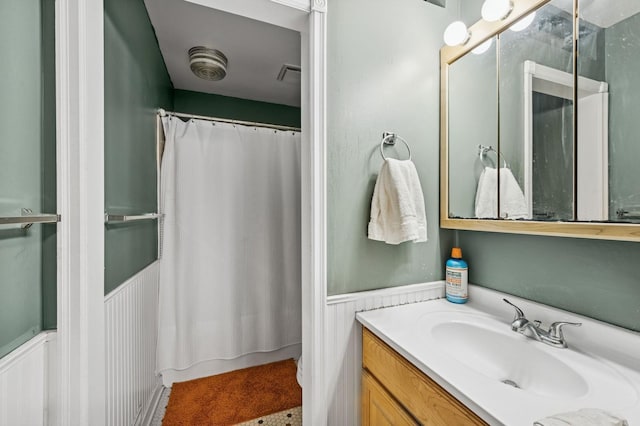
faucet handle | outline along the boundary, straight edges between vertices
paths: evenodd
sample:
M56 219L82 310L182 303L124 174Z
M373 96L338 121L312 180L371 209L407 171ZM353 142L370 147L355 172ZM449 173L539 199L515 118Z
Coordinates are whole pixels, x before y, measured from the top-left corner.
M525 318L525 315L523 311L517 306L505 298L503 298L503 301L510 305L514 308L516 312L515 313L514 321Z
M562 322L553 322L549 328L549 335L552 337L557 338L563 340L564 337L562 331L562 327L566 325L569 325L579 327L583 324L582 323L564 322L560 321Z

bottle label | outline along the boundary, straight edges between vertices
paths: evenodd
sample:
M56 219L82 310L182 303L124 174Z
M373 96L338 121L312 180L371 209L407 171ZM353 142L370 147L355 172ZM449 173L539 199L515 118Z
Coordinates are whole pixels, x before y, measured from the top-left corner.
M466 299L468 296L468 268L458 268L446 267L446 291L447 295Z

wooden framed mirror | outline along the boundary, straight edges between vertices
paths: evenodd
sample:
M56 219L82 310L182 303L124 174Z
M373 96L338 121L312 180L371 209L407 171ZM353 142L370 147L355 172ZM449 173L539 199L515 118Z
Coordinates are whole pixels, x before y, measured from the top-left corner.
M640 121L632 116L640 107L640 80L633 77L640 68L640 39L629 36L640 31L640 2L612 3L592 0L513 0L513 7L508 17L495 22L479 21L469 29L470 35L465 44L441 48L441 194L440 223L442 228L451 229L634 241L640 241L640 168L633 165L640 156L640 144L632 143L640 134Z

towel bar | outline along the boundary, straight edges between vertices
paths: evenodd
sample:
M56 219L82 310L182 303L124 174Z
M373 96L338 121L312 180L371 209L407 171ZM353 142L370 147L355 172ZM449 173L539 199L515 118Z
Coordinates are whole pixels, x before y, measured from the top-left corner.
M141 214L121 215L113 214L105 213L105 223L119 223L136 221L147 220L159 219L164 215L157 213L147 213Z
M631 211L629 211L623 208L621 208L616 210L616 214L618 219L640 219L640 210L639 208L635 208Z
M60 222L61 218L59 214L33 214L31 209L23 208L22 211L22 216L16 216L0 217L0 225L21 224L23 229L27 229L31 227L34 223L55 223Z

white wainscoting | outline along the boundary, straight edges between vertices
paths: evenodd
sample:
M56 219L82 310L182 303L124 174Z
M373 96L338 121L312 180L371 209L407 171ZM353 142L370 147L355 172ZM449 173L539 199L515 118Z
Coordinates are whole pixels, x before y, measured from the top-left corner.
M155 261L105 297L106 399L106 424L110 426L127 426L143 423L153 409L162 389L159 377L155 374L156 358L158 292L159 278L159 262Z
M327 399L329 406L328 420L327 424L331 426L360 425L360 386L362 347L362 331L354 316L357 312L435 299L444 297L444 281L425 283L350 294L331 296L327 298L325 354L325 370L327 377Z
M42 332L0 360L0 426L6 426L25 425L34 426L51 424L50 399L54 401L55 377L50 366L56 366L55 359L56 354L55 347L56 334L53 330L49 332Z

